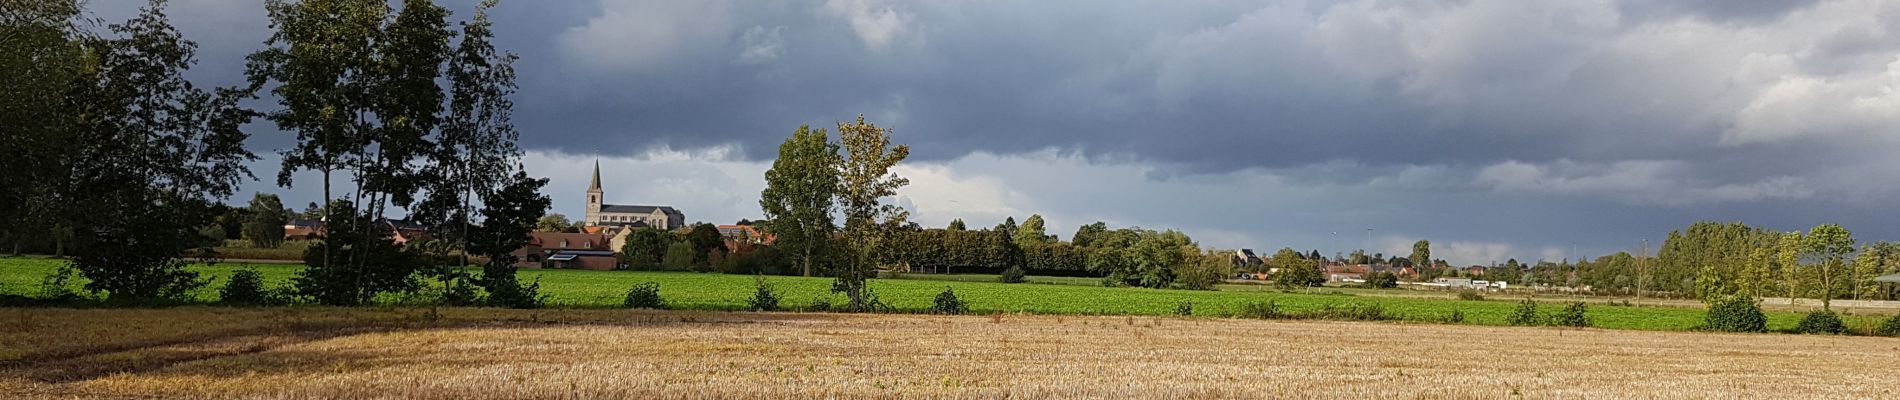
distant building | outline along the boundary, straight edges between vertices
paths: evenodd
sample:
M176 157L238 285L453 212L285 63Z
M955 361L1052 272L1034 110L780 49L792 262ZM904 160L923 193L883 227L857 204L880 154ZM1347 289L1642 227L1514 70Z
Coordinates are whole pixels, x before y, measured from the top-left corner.
M664 230L672 230L685 227L685 217L683 213L669 206L627 205L603 204L603 192L600 181L600 172L598 163L596 162L587 196L586 214L581 224L587 226L618 226L649 227Z
M749 225L718 225L717 228L723 239L728 242L735 243L761 244L770 245L775 241L775 236L761 232L753 226Z
M284 226L284 240L297 240L316 239L321 237L323 226L324 226L322 221L311 219L298 219L287 221Z
M611 270L618 266L618 258L610 248L609 237L605 235L585 233L533 232L529 243L513 253L517 257L516 266L524 268L570 268L604 270Z

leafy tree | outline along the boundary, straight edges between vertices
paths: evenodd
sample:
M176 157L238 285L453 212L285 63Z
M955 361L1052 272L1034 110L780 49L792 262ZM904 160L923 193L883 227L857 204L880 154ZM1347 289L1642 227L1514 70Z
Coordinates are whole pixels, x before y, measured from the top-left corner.
M1803 253L1819 259L1818 265L1820 286L1818 295L1822 301L1824 310L1828 310L1832 298L1837 296L1836 284L1838 280L1834 273L1843 269L1846 256L1854 252L1855 241L1847 230L1836 224L1823 224L1812 228L1803 240Z
M350 248L330 254L327 244L310 246L303 257L307 268L292 281L298 293L325 305L348 306L366 304L382 293L414 290L421 284L413 278L421 261L418 257L393 241L387 229L351 229L351 227L373 224L372 215L356 213L357 208L349 204L347 200L335 200L335 206L326 208L330 214L324 217L330 226L344 229L331 229L321 241L328 242L350 243Z
M1308 260L1297 251L1291 248L1283 248L1270 257L1266 264L1268 268L1275 271L1272 277L1276 285L1285 288L1319 286L1325 282L1324 272L1319 269L1316 260Z
M536 232L563 232L571 230L574 227L564 215L559 213L548 213L537 220L535 227Z
M954 231L963 231L967 230L967 229L963 220L958 218L950 222L946 228L947 230Z
M895 195L897 190L910 182L892 173L891 168L909 156L909 147L891 143L891 130L868 123L860 114L855 123L840 123L838 129L845 157L839 168L841 183L838 199L845 216L845 238L849 249L846 263L841 267L832 291L846 294L850 302L848 309L854 311L868 311L877 305L866 291L865 281L873 272L874 252L888 235L890 227L898 225L908 218L908 212L894 205L881 204L879 199Z
M1791 299L1798 298L1797 294L1804 285L1800 275L1801 258L1804 251L1804 236L1799 230L1780 234L1775 244L1775 259L1782 273L1783 287L1787 297Z
M1015 243L1019 245L1032 245L1043 244L1049 242L1045 228L1045 220L1038 214L1032 214L1012 235Z
M775 246L794 255L802 267L804 277L813 274L813 264L830 252L829 246L832 233L838 230L833 219L834 199L839 195L840 187L839 169L843 160L838 155L839 145L829 142L827 130L812 131L806 126L801 126L780 147L778 157L765 175L767 186L761 194L760 203L769 222L763 225L765 231L777 237Z
M1368 287L1381 289L1394 288L1398 287L1398 279L1397 275L1390 272L1375 272L1366 276L1366 284Z
M691 244L695 256L694 265L707 265L711 254L715 252L725 252L724 240L716 226L710 224L702 223L693 225L687 235L687 242Z
M1013 216L1007 217L1004 222L1000 223L995 227L993 229L1009 236L1014 237L1019 227Z
M488 259L478 283L488 294L488 302L492 305L519 308L538 308L542 303L538 290L538 282L523 286L517 279L516 259L513 252L527 245L532 239L530 234L536 223L537 217L545 213L552 201L539 191L549 181L530 177L523 171L516 171L498 190L482 191L478 198L483 204L479 211L483 222L469 230L466 247L467 253L483 256Z
M682 271L690 269L694 262L696 252L691 243L682 241L669 244L662 263L664 269L676 271Z
M659 265L674 240L673 235L659 229L636 229L628 233L620 253L626 263L634 269L648 269Z
M284 236L284 225L287 223L283 205L276 195L263 193L256 193L249 205L251 216L244 226L244 236L250 240L255 246L262 248L275 248L283 242Z
M1108 231L1105 223L1099 221L1097 222L1079 227L1077 231L1071 238L1071 242L1076 246L1083 247L1087 247L1091 246L1096 238Z
M1721 332L1766 332L1766 318L1755 299L1741 296L1732 296L1715 301L1711 304L1705 317L1704 329Z
M197 234L219 215L218 200L228 198L248 172L243 163L256 158L241 146L247 135L237 128L254 116L236 105L242 96L227 88L211 93L195 87L183 74L194 62L195 44L183 38L170 24L163 11L163 1L150 2L134 19L110 26L111 38L87 38L77 41L86 54L81 71L71 82L49 128L65 142L64 157L37 157L58 159L47 179L60 185L38 196L62 229L77 245L71 264L88 278L87 289L107 294L107 300L133 302L182 299L190 291L207 283L186 269L180 255L209 247Z
M1214 290L1216 285L1233 275L1234 266L1231 260L1231 255L1225 252L1210 251L1204 253L1192 254L1190 259L1183 266L1177 274L1176 282L1182 289L1197 290Z
M1427 240L1418 240L1413 246L1413 250L1408 259L1412 265L1422 268L1431 266L1431 257L1430 242Z

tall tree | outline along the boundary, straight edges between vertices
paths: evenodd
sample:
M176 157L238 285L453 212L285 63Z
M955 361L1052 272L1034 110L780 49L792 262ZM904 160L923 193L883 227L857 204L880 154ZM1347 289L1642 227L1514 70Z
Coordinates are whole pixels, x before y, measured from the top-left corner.
M244 224L243 232L245 238L249 239L255 246L263 248L275 248L283 242L285 231L284 226L287 220L281 200L275 194L257 193L249 203L250 217Z
M1786 296L1792 302L1798 295L1804 285L1800 275L1803 268L1800 267L1803 250L1804 237L1801 231L1784 232L1778 237L1775 246L1775 260L1782 273L1783 288Z
M514 251L528 245L537 218L549 207L551 200L539 192L548 180L531 178L524 171L516 171L498 190L484 191L480 194L482 223L474 227L467 237L466 252L486 257L488 261L483 266L483 273L477 283L488 293L488 302L493 305L521 308L534 308L540 306L542 302L538 293L538 282L524 287L517 281Z
M460 23L461 38L447 62L449 92L446 118L438 122L418 121L413 127L439 126L436 141L425 168L417 173L426 176L427 197L417 204L411 218L430 227L441 237L454 238L456 249L466 247L468 233L474 222L470 215L476 212L475 201L485 196L497 196L510 185L523 184L517 173L521 152L516 143L520 135L512 124L512 101L507 98L516 91L513 63L517 58L514 54L498 51L492 42L494 33L487 11L496 5L495 0L485 0L478 6L471 21ZM418 102L431 96L417 81ZM426 42L421 45L435 50L442 43ZM427 72L412 66L416 70L412 75L420 76ZM531 220L529 229L537 225Z
M1824 310L1830 309L1831 299L1837 295L1836 285L1841 279L1834 274L1845 269L1845 259L1855 251L1855 241L1850 232L1837 224L1822 224L1811 229L1803 241L1804 252L1817 259L1819 271L1819 284L1818 295L1823 302Z
M256 158L241 146L247 135L237 129L254 115L237 106L242 92L222 89L213 94L195 87L183 75L194 63L195 43L185 39L172 27L163 11L164 1L153 1L131 20L109 27L114 37L82 40L90 63L62 101L64 120L55 127L65 137L67 162L55 179L63 180L63 187L55 192L61 217L78 242L73 263L90 281L86 288L107 294L109 299L132 301L182 298L188 291L203 284L178 258L188 250L209 245L196 234L216 217L219 200L228 198L248 172L243 163Z
M947 230L954 231L963 231L967 230L967 229L963 220L959 218L956 218L951 221L946 228Z
M1013 235L1014 242L1020 245L1035 245L1046 244L1049 240L1046 231L1044 218L1038 214L1033 214L1026 219Z
M866 280L874 271L874 253L893 227L900 225L908 218L908 212L896 205L882 204L879 199L896 195L896 190L908 184L910 180L893 174L890 170L909 155L909 146L892 144L890 129L871 124L860 114L854 123L839 123L840 144L845 156L839 168L840 186L838 201L845 215L844 232L850 255L840 270L832 291L845 293L849 299L848 310L867 311L875 306L865 287Z
M1412 246L1413 250L1408 259L1413 265L1421 269L1431 267L1431 257L1430 242L1427 240L1419 240Z
M1093 223L1079 227L1076 233L1071 237L1071 241L1075 246L1082 247L1088 247L1092 245L1096 238L1108 231L1106 224L1102 222L1098 221Z
M0 212L0 237L0 244L11 244L13 253L20 253L23 242L56 230L57 189L66 183L62 171L70 157L48 157L43 155L62 153L67 143L70 122L64 96L85 70L84 40L90 35L78 27L82 8L79 0L0 1L0 14L0 71L7 77L0 80L0 172Z
M569 221L563 214L557 213L549 213L538 218L535 225L535 230L539 232L562 232L570 230L574 224Z
M1013 216L1008 216L1006 220L1000 223L993 229L1009 236L1014 237L1019 227Z
M808 126L801 126L779 147L779 155L765 175L767 187L761 193L760 204L768 221L763 226L764 230L777 237L775 247L786 250L797 258L805 276L812 276L813 264L828 252L831 236L837 229L832 214L840 189L839 170L842 160L838 154L839 146L829 141L828 132L822 128L813 132Z

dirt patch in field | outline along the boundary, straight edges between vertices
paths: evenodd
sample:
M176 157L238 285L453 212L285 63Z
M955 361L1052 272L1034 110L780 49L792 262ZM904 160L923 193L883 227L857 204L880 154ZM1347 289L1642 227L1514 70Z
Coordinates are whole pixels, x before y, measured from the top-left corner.
M562 311L448 310L428 316L412 311L187 309L181 310L39 310L62 323L0 333L13 352L28 354L0 366L0 397L475 398L783 398L787 397L1270 398L1299 397L1405 398L1594 397L1731 398L1889 398L1900 396L1894 364L1900 341L1888 338L1713 334L1401 324L1125 317L856 315L585 310ZM170 324L131 332L157 332L147 337L116 338L93 329L163 318ZM100 343L91 351L85 344L27 340L22 337L59 334L55 327L69 329ZM283 324L272 319L305 321L302 325Z

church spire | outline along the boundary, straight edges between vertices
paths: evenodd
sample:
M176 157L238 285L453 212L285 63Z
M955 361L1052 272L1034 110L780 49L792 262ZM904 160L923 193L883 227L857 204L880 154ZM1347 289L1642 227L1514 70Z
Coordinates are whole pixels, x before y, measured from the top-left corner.
M596 159L591 182L589 187L589 191L601 191L599 162Z

